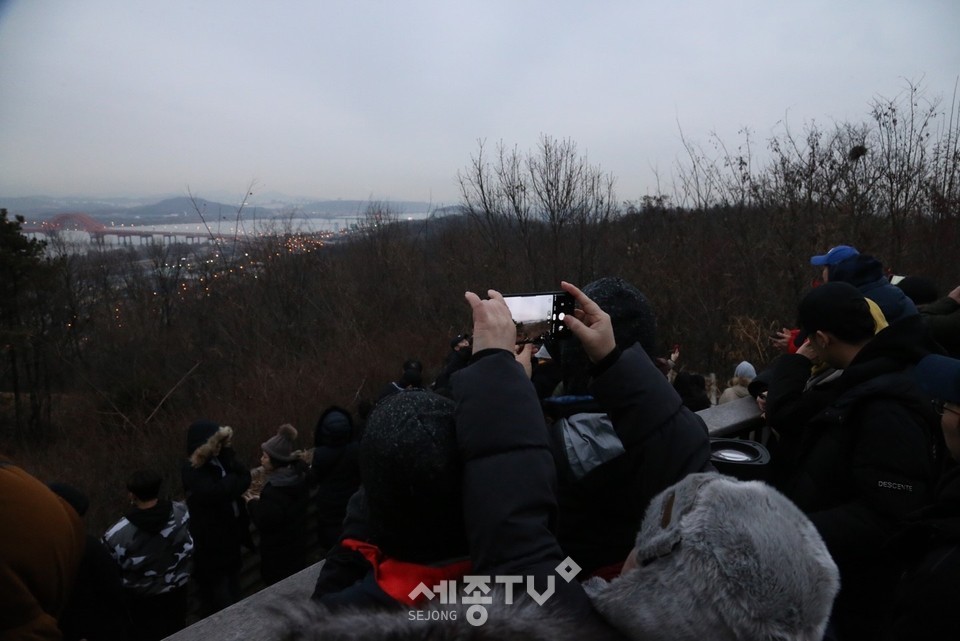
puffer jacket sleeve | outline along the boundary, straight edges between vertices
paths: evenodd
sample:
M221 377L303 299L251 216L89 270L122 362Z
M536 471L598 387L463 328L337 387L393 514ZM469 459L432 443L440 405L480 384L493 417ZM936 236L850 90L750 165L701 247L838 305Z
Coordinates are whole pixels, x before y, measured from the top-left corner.
M960 352L960 304L949 296L945 296L934 302L920 306L919 310L932 335L950 354L954 355Z
M194 468L187 462L182 468L182 481L186 492L193 502L198 505L210 505L238 499L249 487L251 483L251 476L250 471L241 465L232 454L232 450L225 447L220 457L227 474L221 477L218 473L210 473L208 469L200 468ZM206 466L213 465L208 462Z
M533 386L511 353L503 350L485 354L453 377L457 439L464 466L463 483L465 518L475 571L517 573L545 565L555 564L564 558L553 533L557 514L556 489L556 471L542 411Z
M591 387L594 396L610 417L617 433L627 451L637 448L646 448L649 460L657 460L657 465L638 472L650 475L650 482L663 489L690 473L710 470L710 443L706 425L698 415L685 407L676 391L638 343L622 352L616 360L597 375Z
M549 445L546 424L535 388L511 353L504 350L486 350L475 356L476 360L452 377L458 445L463 461L463 496L464 514L474 575L490 576L495 582L498 576L527 577L542 593L551 582L556 590L552 604L575 617L584 625L602 625L575 574L561 574L557 569L569 567L555 535L557 512L557 483L555 462Z
M798 430L832 401L835 395L829 387L806 390L806 385L811 376L811 361L807 357L797 354L781 355L773 364L772 371L768 377L767 416L767 423L782 434Z

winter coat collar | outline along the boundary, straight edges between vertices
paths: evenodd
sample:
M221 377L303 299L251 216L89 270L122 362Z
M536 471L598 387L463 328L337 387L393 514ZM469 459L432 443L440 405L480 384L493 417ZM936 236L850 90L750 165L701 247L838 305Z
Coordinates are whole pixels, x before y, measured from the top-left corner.
M444 565L430 566L406 562L386 557L376 545L354 539L344 539L340 544L345 548L357 551L371 564L377 585L386 593L399 603L412 606L423 605L426 601L422 593L411 597L421 583L431 588L444 580L459 579L469 572L472 566L469 560L458 561Z
M305 480L305 472L295 464L292 464L287 466L279 468L270 473L267 477L266 483L278 487L286 487L296 485Z
M150 508L144 509L132 509L125 515L128 521L138 528L154 535L159 533L168 523L170 519L172 511L172 503L167 500L160 500L157 504Z

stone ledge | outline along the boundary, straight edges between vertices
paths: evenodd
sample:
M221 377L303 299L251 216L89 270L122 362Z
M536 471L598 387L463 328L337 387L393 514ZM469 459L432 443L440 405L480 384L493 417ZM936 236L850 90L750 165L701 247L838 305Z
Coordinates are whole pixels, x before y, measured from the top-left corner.
M273 607L295 603L307 603L313 591L323 560L303 570L258 592L223 610L203 619L168 637L167 641L246 641L275 638L277 631L277 619L268 612Z
M696 413L705 421L711 437L734 437L753 430L758 430L764 426L764 422L760 416L760 412L755 400L750 395L721 405L716 405Z

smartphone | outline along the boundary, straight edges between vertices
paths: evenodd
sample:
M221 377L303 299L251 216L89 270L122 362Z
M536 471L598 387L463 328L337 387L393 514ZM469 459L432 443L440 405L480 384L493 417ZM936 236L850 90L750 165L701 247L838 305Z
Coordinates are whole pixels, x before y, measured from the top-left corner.
M562 291L504 295L504 299L510 311L517 328L517 343L541 343L546 340L568 338L571 330L562 322L565 316L573 313L575 305L572 295Z

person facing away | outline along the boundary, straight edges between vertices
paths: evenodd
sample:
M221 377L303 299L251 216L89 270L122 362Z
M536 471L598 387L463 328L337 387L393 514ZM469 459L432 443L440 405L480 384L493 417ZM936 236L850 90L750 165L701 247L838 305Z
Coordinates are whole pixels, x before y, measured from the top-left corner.
M420 596L415 598L409 594L421 582L434 586L441 580L459 580L469 568L467 540L464 526L461 490L461 462L455 438L454 403L450 399L426 390L413 390L391 396L378 403L370 415L360 445L360 466L362 482L361 505L364 535L362 539L345 537L337 546L362 558L364 563L355 567L359 572L330 590L318 590L314 597L329 608L414 606L427 600ZM318 586L323 584L323 571L330 572L325 563ZM357 531L351 527L346 533Z
M806 367L789 370L778 366L769 381L769 396L787 397L789 387L795 396L803 395L813 357L843 372L817 392L822 397L800 429L799 437L778 447L780 461L774 484L812 519L841 571L841 590L833 611L832 624L843 639L873 638L888 608L896 578L897 562L903 551L890 543L906 515L930 503L937 476L938 459L936 418L915 385L909 369L926 353L922 320L916 315L900 320L875 335L876 322L866 300L857 288L846 282L829 282L811 291L799 302L800 327L808 336L809 358L805 349L780 358L806 361Z
M418 390L423 388L423 367L421 361L414 359L409 359L403 363L401 375L399 379L386 384L381 391L377 399L378 403L388 397L401 392L412 390Z
M207 616L237 602L240 596L239 573L242 563L242 546L252 548L247 511L243 508L241 496L250 487L251 477L249 469L239 461L231 444L233 429L202 418L191 424L187 429L186 448L189 457L181 467L181 477L190 514L189 529L194 541L194 568L193 577L197 583L203 616Z
M334 546L342 532L347 503L359 487L361 482L359 466L359 444L355 437L353 420L349 411L337 406L330 406L321 414L314 431L314 448L311 463L311 473L316 487L315 500L317 509L318 539L320 545L325 551Z
M68 503L36 478L0 454L0 577L0 641L57 641L62 638L57 620L68 605L85 549L85 532L80 516Z
M295 449L297 430L291 424L282 424L276 434L261 444L262 455L260 461L265 473L265 481L259 495L245 495L247 510L260 535L259 547L261 576L265 584L271 585L301 570L306 565L307 541L307 514L309 499L308 469L303 460L303 452Z
M687 371L680 371L675 374L672 384L677 393L680 397L683 405L692 411L696 412L707 409L711 407L711 403L706 391L706 380L703 375Z
M461 333L450 340L450 350L445 360L441 371L430 388L438 393L449 396L450 392L450 379L453 374L467 365L472 354L472 343L470 333Z
M882 262L872 256L862 254L851 246L841 245L833 248L825 254L811 257L810 265L822 267L821 277L824 283L833 282L846 282L857 288L863 296L871 299L880 307L887 322L892 323L904 317L918 314L916 306L903 290L890 283L884 273Z
M74 582L70 599L58 622L64 641L127 641L130 618L123 596L121 576L119 568L98 536L85 532L85 546L81 563ZM51 483L47 486L67 502L81 518L85 517L90 505L89 499L83 491L73 485L59 481Z
M192 568L193 540L189 531L189 514L186 504L159 498L163 477L155 470L144 469L133 472L125 485L131 506L122 518L108 528L103 536L103 542L121 570L122 584L131 619L130 636L131 641L158 641L185 627L188 606L187 591Z
M728 385L721 395L718 400L718 404L723 404L750 395L748 387L751 382L756 376L756 371L753 365L747 361L741 361L735 369L733 377L728 381Z

